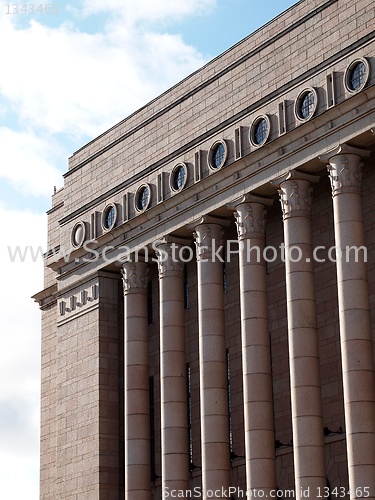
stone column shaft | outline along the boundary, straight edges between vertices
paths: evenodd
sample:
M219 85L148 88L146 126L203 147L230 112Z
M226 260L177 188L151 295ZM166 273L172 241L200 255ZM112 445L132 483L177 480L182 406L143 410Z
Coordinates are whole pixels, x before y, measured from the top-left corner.
M338 253L337 264L337 276L340 330L344 397L350 494L351 499L359 498L364 495L363 487L370 488L368 498L375 499L375 392L373 351L370 319L365 242L363 222L361 194L361 157L357 154L350 154L351 148L345 147L343 153L330 158L328 168L332 185L336 252ZM355 263L355 249L359 249L357 261ZM348 252L348 247L353 249Z
M195 235L197 250L198 284L200 380L201 441L202 449L202 484L204 500L208 498L206 492L224 489L228 491L230 484L230 461L228 407L227 376L224 307L223 272L223 263L213 255L212 249L218 250L222 237L222 228L220 224L199 224L195 229ZM220 499L225 498L217 495Z
M235 214L239 240L240 293L243 382L244 416L247 490L262 490L266 496L270 496L270 491L276 489L275 445L270 343L268 313L266 265L263 255L265 244L265 238L264 234L266 209L264 204L255 201L238 204ZM270 200L264 200L268 205Z
M125 365L124 374L125 399L124 403L125 421L125 500L150 500L151 490L150 445L150 412L149 389L148 340L147 280L147 265L143 262L128 262L123 265L124 299L124 361Z
M188 431L186 373L185 348L185 322L183 276L183 266L179 258L180 245L165 243L158 244L157 249L159 272L160 300L160 372L161 394L161 436L162 458L162 491L185 491L189 486L189 454Z
M312 238L310 214L311 196L311 185L304 175L297 172L291 172L285 181L281 182L279 191L283 213L284 227L287 304L288 328L293 438L296 498L301 498L301 491L310 488L310 498L316 498L319 487L322 492L326 484L321 388L318 334L317 330Z

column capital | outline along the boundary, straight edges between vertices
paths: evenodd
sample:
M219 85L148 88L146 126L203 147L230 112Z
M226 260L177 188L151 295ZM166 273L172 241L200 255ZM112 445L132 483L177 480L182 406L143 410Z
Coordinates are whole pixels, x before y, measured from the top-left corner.
M194 230L198 225L207 224L214 224L219 225L223 227L228 227L230 226L230 222L229 220L209 215L204 215L192 220L185 226L189 229Z
M227 203L228 210L229 209L235 211L237 206L244 203L257 203L261 204L265 206L272 206L274 200L272 199L259 196L255 195L251 193L244 193L246 194L242 195L231 202Z
M332 189L332 196L334 197L339 194L344 193L355 193L359 194L361 191L362 169L363 164L362 159L370 156L370 151L360 149L344 143L339 145L334 149L318 157L322 161L328 161L327 170L328 170Z
M346 193L361 193L362 171L363 162L359 156L343 154L331 158L327 167L331 184L332 192L332 198L339 194Z
M295 170L293 169L272 180L271 183L274 186L279 187L278 191L284 220L287 218L295 216L298 217L310 217L311 208L312 192L311 184L319 182L319 176L313 175Z
M254 238L264 238L266 222L266 209L264 204L253 202L245 202L237 205L234 214L239 240Z
M183 247L189 243L189 241L181 238L175 238L168 236L154 242L154 246L158 264L159 278L170 276L178 276L182 277L183 273L183 263L181 260L181 256L180 252Z
M282 183L286 181L293 180L304 180L309 182L313 184L318 182L320 177L319 176L299 171L293 169L285 173L274 179L269 183L276 187L280 187Z
M319 177L293 170L287 174L274 181L273 180L274 185L278 182L280 187L278 191L284 220L291 217L310 217L311 212L312 188L311 184L318 182Z
M319 160L325 162L329 162L334 157L340 155L356 155L361 158L365 158L369 157L371 153L370 151L351 146L346 143L342 143L337 146L333 149L319 156Z
M148 268L147 263L143 262L127 262L123 264L121 271L124 291L124 295L131 293L147 293L148 279Z
M197 261L211 258L213 261L216 253L220 248L222 246L224 233L222 225L214 223L204 223L196 226L193 235L195 239L196 248L197 254Z

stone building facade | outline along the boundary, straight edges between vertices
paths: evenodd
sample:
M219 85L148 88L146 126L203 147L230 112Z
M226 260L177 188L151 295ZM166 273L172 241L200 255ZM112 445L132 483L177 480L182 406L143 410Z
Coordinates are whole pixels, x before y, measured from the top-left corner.
M55 193L49 215L44 291L36 294L42 313L41 499L112 500L147 500L171 497L242 498L248 492L259 497L331 498L375 498L375 398L373 333L375 320L375 42L374 3L370 0L303 0L132 115L80 149L70 158L62 189Z

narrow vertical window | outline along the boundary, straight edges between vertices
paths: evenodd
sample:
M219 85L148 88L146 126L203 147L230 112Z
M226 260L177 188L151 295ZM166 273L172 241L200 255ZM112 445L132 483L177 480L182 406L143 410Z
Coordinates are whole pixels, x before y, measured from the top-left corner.
M157 179L157 203L161 203L164 199L164 191L163 176L163 172L162 172L158 174Z
M96 221L97 217L96 212L95 212L91 214L91 237L93 240L96 239L97 235L97 225Z
M235 129L235 159L238 159L242 157L242 128L241 126Z
M127 193L126 192L123 196L123 222L124 222L128 221L129 217L129 207L128 202L129 198Z
M188 309L189 305L188 285L188 277L187 270L187 266L185 263L184 268L184 309Z
M190 471L194 470L196 467L193 462L193 448L192 425L192 413L191 390L191 372L190 365L188 362L186 365L186 379L187 401L187 414L188 432L189 454L189 467Z
M334 80L334 73L332 72L326 76L327 88L327 108L329 108L333 107L336 103L335 89Z
M151 476L151 481L154 482L158 477L156 473L155 466L156 466L155 461L155 420L154 397L154 378L152 375L149 379L149 390L150 412L150 454Z
M201 167L201 152L199 149L195 154L194 173L194 181L196 182L200 181L202 176Z
M279 103L278 109L279 113L278 112L279 126L279 135L282 135L286 133L286 105L285 101L283 101Z
M227 293L227 277L226 258L226 249L224 246L223 251L223 287L224 293Z
M150 326L153 322L153 302L152 285L152 281L149 281L148 284L148 323Z
M228 417L229 435L230 457L232 461L235 457L235 455L233 451L233 440L232 425L231 404L231 396L230 375L230 366L229 351L227 348L226 353L227 375L227 384L228 406Z

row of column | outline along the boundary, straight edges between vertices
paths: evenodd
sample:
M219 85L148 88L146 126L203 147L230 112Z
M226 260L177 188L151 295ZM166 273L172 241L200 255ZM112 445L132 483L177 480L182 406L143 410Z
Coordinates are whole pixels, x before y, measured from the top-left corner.
M352 499L363 496L363 487L369 487L369 498L375 498L375 389L366 264L363 257L356 262L345 258L346 247L364 247L364 235L360 186L361 158L358 151L345 146L327 156L333 199L336 248L343 250L343 258L337 260L337 278L350 494ZM285 259L292 418L296 498L309 487L313 496L323 491L326 484L323 425L311 223L311 193L316 177L292 171L277 181L283 213L285 253L287 257L293 245L302 251L302 259ZM267 497L276 488L274 420L267 296L266 267L263 258L249 259L245 242L251 239L251 247L259 247L261 256L265 245L265 212L269 201L248 194L234 209L240 245L239 253L244 415L247 489L262 490ZM207 498L205 493L219 490L228 491L230 484L230 466L223 282L222 264L219 259L212 259L212 248L221 241L223 229L217 220L207 217L194 227L197 253L199 330L200 393L203 499ZM162 489L183 491L189 488L189 467L187 417L183 281L182 264L171 251L171 241L166 240L158 246L160 294L160 350ZM128 262L123 267L125 310L125 499L150 500L149 396L147 322L147 265L140 262Z

